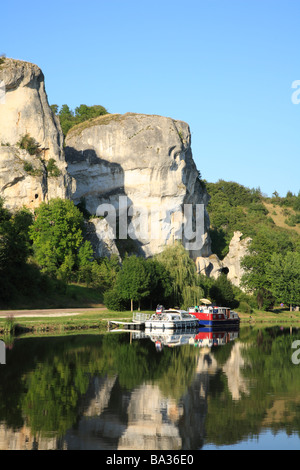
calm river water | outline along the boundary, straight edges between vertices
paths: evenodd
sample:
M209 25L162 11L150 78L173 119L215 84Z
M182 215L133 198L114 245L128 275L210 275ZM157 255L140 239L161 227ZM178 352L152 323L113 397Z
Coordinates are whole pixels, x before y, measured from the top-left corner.
M62 449L71 450L88 449L111 450L169 450L252 449L300 449L300 366L294 341L300 340L300 329L275 326L264 328L246 326L237 331L217 332L214 337L209 330L193 332L185 336L146 336L140 333L116 332L103 335L98 334L70 335L59 337L22 337L12 340L1 338L6 344L6 364L0 365L0 450Z

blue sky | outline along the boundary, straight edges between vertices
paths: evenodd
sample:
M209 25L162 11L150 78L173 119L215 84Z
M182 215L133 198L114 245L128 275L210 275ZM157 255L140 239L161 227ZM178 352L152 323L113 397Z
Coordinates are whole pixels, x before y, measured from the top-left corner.
M222 179L237 182L251 188L261 187L262 192L270 196L276 189L282 197L290 190L297 195L300 189L300 105L292 103L292 83L300 78L300 1L296 0L146 0L53 0L49 2L13 0L1 5L0 51L10 57L30 61L40 66L45 75L46 90L50 104L67 104L73 109L81 104L101 104L112 113L132 112L163 115L187 122L191 127L193 156L203 178L212 183Z

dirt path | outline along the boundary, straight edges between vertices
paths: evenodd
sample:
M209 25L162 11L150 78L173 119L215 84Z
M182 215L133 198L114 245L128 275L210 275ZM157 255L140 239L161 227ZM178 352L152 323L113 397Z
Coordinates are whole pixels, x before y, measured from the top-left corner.
M104 307L95 307L91 308L75 308L53 309L26 310L0 310L0 318L12 316L15 317L58 317L79 315L81 313L89 313L93 312L95 313L100 311L104 311L107 309Z

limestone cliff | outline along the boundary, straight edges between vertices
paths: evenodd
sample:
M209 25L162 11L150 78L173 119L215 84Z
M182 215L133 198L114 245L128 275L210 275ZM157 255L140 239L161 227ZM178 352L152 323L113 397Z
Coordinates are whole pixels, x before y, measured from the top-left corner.
M230 243L229 247L229 251L227 255L223 260L223 266L228 268L228 273L227 277L236 286L240 287L241 281L244 271L241 265L241 262L244 256L245 256L249 253L248 250L251 239L250 237L242 238L243 234L239 231L235 231Z
M235 231L229 245L229 252L223 260L220 260L216 254L212 254L206 257L198 257L196 260L196 266L197 272L216 279L223 272L227 274L227 278L236 286L241 288L241 282L244 271L241 265L242 259L249 253L248 249L251 242L251 238L247 237L243 239L243 234L239 231Z
M194 229L198 221L195 206L203 207L203 234L201 248L190 250L193 257L206 256L211 253L208 233L209 219L205 208L208 201L208 195L199 178L199 173L193 160L191 148L191 138L189 126L184 122L161 116L128 113L124 115L106 115L84 123L71 129L66 138L66 157L69 173L76 182L76 190L72 196L75 203L84 200L88 211L92 214L104 215L105 203L114 206L120 224L119 231L124 229L124 217L121 213L120 196L123 196L128 214L128 237L134 240L138 248L147 256L160 252L165 244L172 244L176 238L182 238L184 245L188 241L183 228L183 206L189 204L195 209L192 216ZM99 213L99 206L102 206L103 212ZM153 231L153 226L158 229Z
M23 206L35 207L39 205L41 201L56 197L66 198L70 194L71 180L66 171L66 164L63 149L63 137L59 122L53 114L49 105L45 89L44 76L41 70L36 65L22 61L10 59L6 59L0 66L0 83L5 93L0 102L0 190L1 196L5 198L5 203L8 208L13 209ZM25 149L20 148L19 142L26 135L37 143L37 153L31 154ZM49 171L49 160L56 170L55 175Z
M206 262L211 253L209 231L209 219L206 209L209 197L201 181L192 156L190 130L188 124L167 117L128 113L124 115L106 115L76 126L69 132L64 150L62 132L58 118L53 114L48 102L43 74L39 67L27 62L7 58L0 65L0 90L2 94L0 101L0 196L5 198L5 206L12 210L24 206L35 208L42 202L56 197L73 199L76 205L84 199L88 211L93 215L105 216L105 202L116 209L117 227L112 227L98 219L90 220L89 231L97 255L112 252L118 254L118 248L110 236L112 229L127 251L133 250L140 254L151 256L161 251L166 244L172 244L177 238L181 239L195 260L202 256ZM187 236L183 215L183 208L188 205L193 208L190 218L190 233L196 233L195 229L202 224L201 243L194 244L191 236ZM19 143L25 135L36 143L36 151L32 152ZM126 222L120 207L120 195L125 200ZM99 241L104 235L106 239L104 244ZM203 209L202 215L197 212L198 207ZM55 170L50 171L50 163ZM99 213L99 205L104 211Z

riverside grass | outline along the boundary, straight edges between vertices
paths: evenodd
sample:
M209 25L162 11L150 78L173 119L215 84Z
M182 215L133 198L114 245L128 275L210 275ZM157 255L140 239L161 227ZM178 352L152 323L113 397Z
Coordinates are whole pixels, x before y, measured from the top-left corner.
M132 311L115 312L104 308L100 309L95 308L93 311L85 311L78 313L74 313L74 316L47 317L41 314L39 317L14 317L13 312L5 318L0 318L0 338L5 332L5 326L8 322L8 317L10 317L10 324L14 326L15 334L36 334L34 335L44 334L59 335L75 333L80 334L102 334L108 332L108 321L112 319L122 321L130 321L132 318ZM260 311L255 311L250 314L242 313L238 312L241 320L241 326L249 324L265 324L287 326L300 323L300 312L285 310L278 308L270 312ZM146 313L153 313L153 311L143 310Z

